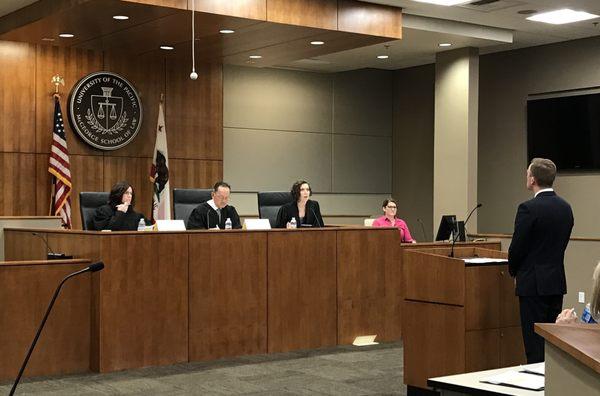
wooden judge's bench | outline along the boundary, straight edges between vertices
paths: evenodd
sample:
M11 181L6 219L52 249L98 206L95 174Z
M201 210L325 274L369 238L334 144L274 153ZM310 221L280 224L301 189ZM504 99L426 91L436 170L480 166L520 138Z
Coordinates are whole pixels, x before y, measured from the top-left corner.
M377 341L395 341L401 339L404 316L416 325L417 312L407 304L407 314L402 313L405 290L411 295L425 284L419 271L404 272L412 278L403 280L403 250L444 249L447 244L400 244L396 228L328 227L320 229L250 231L240 230L165 232L105 232L15 229L5 229L5 254L7 260L21 260L21 267L10 266L9 262L0 263L0 290L17 283L23 292L17 296L3 295L0 301L0 340L15 340L12 347L0 356L0 380L14 377L60 276L73 271L74 263L62 264L61 271L50 262L34 265L30 261L45 259L47 251L44 239L53 251L72 255L75 259L102 260L106 266L103 271L72 279L66 284L24 375L48 375L92 371L101 372L253 354L259 354L351 344L357 336L377 334ZM470 243L456 246L476 247L499 250L499 243ZM497 334L483 331L478 339L481 345ZM459 278L444 278L465 292L464 286ZM472 323L492 318L483 312L483 317L471 318ZM45 275L49 268L57 269L52 276ZM35 292L27 290L35 279Z

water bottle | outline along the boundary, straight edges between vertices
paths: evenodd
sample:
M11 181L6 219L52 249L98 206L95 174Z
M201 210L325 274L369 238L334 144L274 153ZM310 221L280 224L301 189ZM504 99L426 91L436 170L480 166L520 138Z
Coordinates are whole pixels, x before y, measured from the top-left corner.
M297 228L297 222L295 218L296 217L292 217L292 219L290 221L290 228L294 228L293 229Z
M141 218L138 224L137 231L144 231L146 226L145 220L142 218Z
M596 323L591 314L590 305L590 303L587 303L584 310L582 314L581 321L585 323Z
M225 224L225 229L232 229L232 222L230 218L227 218Z

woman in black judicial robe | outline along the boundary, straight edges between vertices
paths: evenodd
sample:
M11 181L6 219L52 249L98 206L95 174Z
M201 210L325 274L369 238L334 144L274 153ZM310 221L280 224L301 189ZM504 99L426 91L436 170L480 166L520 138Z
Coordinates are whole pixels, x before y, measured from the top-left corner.
M130 184L125 181L122 181L115 184L111 189L108 203L95 210L93 221L94 229L98 231L102 230L123 231L136 231L138 227L140 219L147 221L143 215L134 211L134 206L135 198L133 189Z
M312 195L312 191L308 182L302 180L294 183L291 189L291 193L293 201L282 206L279 210L276 222L276 228L289 228L291 219L295 218L298 227L306 226L315 227L324 227L324 223L321 214L319 205L317 201L308 199Z

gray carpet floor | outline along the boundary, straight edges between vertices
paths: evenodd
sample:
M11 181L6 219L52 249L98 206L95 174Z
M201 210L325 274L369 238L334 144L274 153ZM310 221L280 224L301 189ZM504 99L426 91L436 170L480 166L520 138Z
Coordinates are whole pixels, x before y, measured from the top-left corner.
M25 379L17 389L16 395L202 395L406 395L406 388L403 382L403 352L401 343L388 343L366 347L347 346L325 349L265 355L247 356L208 362L189 363L124 371L106 374L96 374L92 373L59 377ZM0 383L0 394L8 394L13 383Z

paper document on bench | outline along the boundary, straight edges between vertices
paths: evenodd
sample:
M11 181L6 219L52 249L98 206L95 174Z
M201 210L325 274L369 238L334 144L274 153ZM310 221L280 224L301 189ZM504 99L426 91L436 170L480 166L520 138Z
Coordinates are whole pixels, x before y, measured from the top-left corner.
M515 370L511 370L502 373L481 379L480 382L488 383L497 385L508 386L537 391L544 389L545 378L539 375L526 373Z

